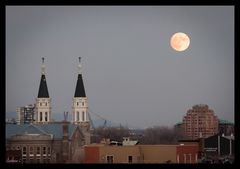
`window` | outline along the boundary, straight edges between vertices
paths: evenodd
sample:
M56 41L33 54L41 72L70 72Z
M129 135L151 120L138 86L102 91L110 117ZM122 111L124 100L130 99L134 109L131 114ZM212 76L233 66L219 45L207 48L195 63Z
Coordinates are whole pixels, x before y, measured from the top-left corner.
M34 148L33 147L29 147L29 154L30 156L34 156Z
M46 113L45 111L45 121L48 121L48 116L47 118L48 114L47 111Z
M51 154L51 150L49 146L48 148L48 154L50 157Z
M82 121L85 121L84 111L83 113L82 111Z
M77 112L77 121L79 121L79 112Z
M40 121L42 121L42 112L40 112Z
M40 155L40 147L37 147L37 155Z
M29 157L29 161L30 163L34 163L34 158L33 157Z
M26 157L22 157L22 162L25 163L26 163Z
M45 104L47 107L47 102Z
M25 163L26 163L26 157L27 149L28 148L24 147L22 149L22 162Z
M37 163L40 163L40 158L35 159L37 160Z
M82 102L82 106L84 106L84 102Z
M107 160L106 162L109 163L113 163L113 155L107 155L106 161Z
M43 147L43 155L46 155L46 147Z
M23 147L23 151L22 149L23 153L23 155L26 155L26 150L27 152L26 147Z
M77 103L77 107L79 105L78 101Z
M132 156L128 156L128 163L132 163L132 158L133 160Z

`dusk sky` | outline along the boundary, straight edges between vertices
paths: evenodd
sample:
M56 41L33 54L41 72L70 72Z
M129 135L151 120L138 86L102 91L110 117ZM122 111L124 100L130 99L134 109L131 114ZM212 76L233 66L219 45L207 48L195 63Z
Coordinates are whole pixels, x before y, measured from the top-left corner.
M82 68L84 84L90 110L115 123L120 123L129 127L137 127L142 128L160 125L171 126L181 121L188 109L197 104L206 104L214 111L218 118L234 122L234 6L228 6L89 6L6 6L6 113L15 112L17 107L35 103L39 88L41 72L41 57L45 56L46 76L49 94L52 99L52 117L55 118L57 114L61 114L65 111L72 112L72 102L76 85L78 69L78 57L82 56ZM187 50L180 52L173 50L170 45L170 37L177 32L184 32L190 37L190 45ZM93 119L95 114L90 114Z

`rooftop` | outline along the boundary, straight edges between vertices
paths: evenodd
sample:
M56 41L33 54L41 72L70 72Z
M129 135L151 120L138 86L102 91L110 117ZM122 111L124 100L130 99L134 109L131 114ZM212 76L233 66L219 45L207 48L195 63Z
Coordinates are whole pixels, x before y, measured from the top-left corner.
M234 124L234 123L227 120L219 119L219 123L222 124Z
M54 139L62 139L63 135L63 124L61 123L53 123L49 124L19 124L21 125L13 124L6 124L6 134L5 132L6 139L8 139L17 134L45 134L49 135L52 134ZM68 127L69 138L71 138L75 130L78 126L73 124L69 124Z

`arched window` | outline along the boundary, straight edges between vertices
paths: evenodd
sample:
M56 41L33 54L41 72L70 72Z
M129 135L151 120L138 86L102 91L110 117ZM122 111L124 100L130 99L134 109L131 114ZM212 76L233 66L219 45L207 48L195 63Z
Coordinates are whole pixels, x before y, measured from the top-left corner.
M47 118L48 114L47 111L46 113L45 111L45 121L48 121L48 116Z
M77 119L75 120L79 121L79 112L77 112Z
M40 121L42 121L42 112L40 112Z
M82 115L82 121L85 121L85 112L83 110Z

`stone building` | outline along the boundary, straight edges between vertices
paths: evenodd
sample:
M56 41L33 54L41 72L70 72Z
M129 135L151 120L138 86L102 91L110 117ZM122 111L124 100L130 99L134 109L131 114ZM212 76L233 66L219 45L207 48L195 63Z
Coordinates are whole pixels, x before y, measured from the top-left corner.
M6 124L6 151L13 150L21 150L22 159L22 163L56 163L77 162L81 162L80 155L76 153L78 153L83 145L85 145L84 137L79 126L77 125L71 124L68 122L58 122L60 123L43 124L45 125L39 124L24 124L20 125L12 124ZM77 154L79 156L79 161L73 161L73 160Z

